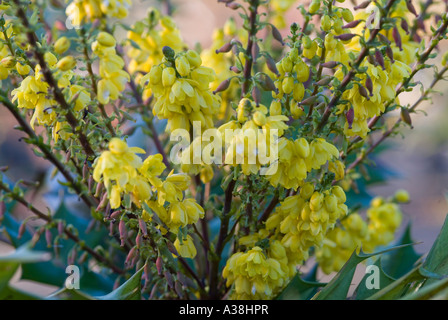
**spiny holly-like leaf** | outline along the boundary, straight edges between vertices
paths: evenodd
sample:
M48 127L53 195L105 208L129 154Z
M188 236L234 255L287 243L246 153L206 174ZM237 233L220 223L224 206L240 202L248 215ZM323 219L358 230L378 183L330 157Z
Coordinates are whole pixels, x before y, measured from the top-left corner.
M97 299L102 300L141 300L141 281L142 275L144 268L139 269L133 276L118 288L110 293L104 296L96 297Z
M367 259L390 251L399 249L408 245L406 245L389 248L375 253L369 254L364 253L360 249L360 254L356 253L357 249L356 248L352 255L335 277L315 296L314 295L313 300L339 300L346 299L349 289L351 285L354 274L356 270L357 265Z
M379 276L378 281L379 287L378 289L374 288L370 288L367 284L371 276L376 276L376 275L366 271L366 273L355 291L354 295L357 300L364 300L368 298L385 287L392 283L392 282L396 280L385 273L382 267L382 261L384 256L377 259L373 265L378 268Z
M389 276L393 278L397 279L403 276L413 269L415 264L421 256L416 253L413 246L409 246L384 254L381 258L382 263L381 266L385 273ZM414 243L411 237L411 224L409 224L405 230L402 236L396 241L395 245L401 245L405 244Z
M430 285L424 286L419 290L403 297L402 300L427 300L436 298L438 299L442 299L446 300L448 291L448 278L445 278L432 283Z
M73 289L64 288L46 297L46 300L95 300L95 298L79 290Z
M277 298L279 300L309 300L317 291L319 287L323 287L327 284L325 283L316 282L317 264L303 279L299 273L296 274L284 290L280 294Z
M426 259L421 268L424 272L428 272L436 274L440 276L448 276L448 249L447 251L448 243L448 216L447 216L440 232L429 253ZM425 284L425 286L430 285L438 280L433 279L429 279Z
M393 282L389 285L379 291L375 294L369 297L368 300L391 300L398 299L402 297L407 293L409 286L412 282L422 281L424 278L419 271L419 267L416 267L407 274Z

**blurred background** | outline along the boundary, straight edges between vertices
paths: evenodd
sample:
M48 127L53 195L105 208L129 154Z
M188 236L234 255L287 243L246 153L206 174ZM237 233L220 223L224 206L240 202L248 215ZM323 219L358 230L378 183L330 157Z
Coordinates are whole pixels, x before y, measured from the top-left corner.
M411 202L402 206L405 219L403 227L411 221L413 240L423 242L414 248L420 253L427 253L436 237L448 212L448 204L446 196L448 192L448 101L445 97L448 93L448 84L441 82L435 88L441 93L434 95L433 100L422 103L420 109L425 111L426 115L422 112L412 115L414 129L406 128L402 130L404 136L397 136L389 140L388 148L377 157L377 161L394 175L386 184L378 184L368 189L372 196L378 195L388 197L398 189L404 188L410 192ZM186 43L192 48L199 42L202 48L210 47L213 31L217 28L221 27L231 15L239 22L239 16L215 0L178 0L171 3L175 9L173 16ZM6 109L0 106L0 166L9 166L8 176L13 182L19 179L36 180L52 168L43 160L35 156L27 144L21 140L22 133L14 129L15 121L8 113ZM146 8L151 6L160 7L160 1L148 1L134 0L132 8L126 22L130 24L146 16ZM293 5L284 17L288 25L293 22L299 22L300 15ZM410 103L418 99L420 92L416 91L400 95L401 104ZM27 196L39 207L44 208L50 204L44 201L42 195L38 193ZM432 71L419 73L417 78L425 87L432 81ZM16 214L20 217L26 215L26 210L20 207ZM0 252L10 250L7 246L0 242ZM448 50L448 44L446 40L444 46L439 48L442 53ZM45 291L52 292L53 288L39 288L39 292ZM54 15L60 17L61 11L55 11ZM281 31L285 36L289 31L286 29ZM441 63L437 57L434 63ZM52 18L50 11L48 18Z

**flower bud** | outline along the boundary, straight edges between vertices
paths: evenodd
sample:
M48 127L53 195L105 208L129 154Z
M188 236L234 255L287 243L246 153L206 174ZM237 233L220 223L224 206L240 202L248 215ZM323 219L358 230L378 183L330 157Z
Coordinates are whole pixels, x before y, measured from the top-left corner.
M383 70L385 70L385 66L383 56L381 52L377 48L375 51L375 59L377 63L381 66Z
M316 13L320 8L321 2L320 0L313 0L310 5L309 9L309 13L312 14Z
M66 37L61 37L56 41L54 45L54 49L57 54L62 54L66 52L70 47L71 43L69 39Z
M272 100L269 110L269 112L271 116L280 115L282 114L282 109L281 102L278 100Z
M241 70L239 69L235 66L232 66L228 69L231 71L237 74L241 73Z
M155 85L159 84L162 79L162 75L163 69L158 65L152 67L149 73L149 80L150 84Z
M221 53L225 53L230 52L233 46L233 44L229 42L229 43L224 44L223 46L215 51L217 53L215 54Z
M285 77L282 82L282 89L284 93L289 94L293 91L294 87L294 81L293 77Z
M401 36L400 35L397 27L395 26L393 29L392 35L394 39L395 43L400 50L401 51L403 51L402 46Z
M262 80L261 83L262 86L265 91L273 91L277 93L278 93L278 90L275 85L271 78L269 76L265 75Z
M402 19L401 22L401 28L407 33L405 34L409 34L409 27L407 21L404 19Z
M164 46L162 49L162 52L167 59L173 59L175 55L175 53L173 49L168 46Z
M284 72L290 73L292 71L293 65L291 58L288 56L286 56L286 57L282 59L281 63L282 69L283 67Z
M345 113L347 114L345 114L349 130L350 129L352 129L352 125L354 120L354 110L355 109L351 108Z
M362 20L354 20L350 22L343 26L342 28L345 29L355 28Z
M295 102L297 101L291 100L290 105L290 109L291 115L293 118L294 119L299 119L304 113L304 109Z
M358 5L354 7L354 10L363 9L364 9L372 2L369 0L367 0Z
M412 3L411 0L406 0L406 5L409 11L417 17L418 15L415 8Z
M163 260L161 256L159 255L156 260L156 268L159 275L161 275L163 270Z
M72 69L76 66L76 61L74 57L72 56L68 56L63 58L57 63L57 68L62 71L68 71Z
M365 87L361 85L358 85L358 90L360 95L368 100L370 100L368 94L368 93Z
M253 120L257 126L262 126L266 124L266 117L262 112L258 111L256 111L253 115Z
M50 228L46 228L45 233L45 237L47 245L47 248L51 248L53 244L52 241L52 236Z
M224 91L228 89L230 85L230 79L225 79L227 80L222 81L218 86L213 92L213 94L217 94L216 93Z
M142 219L140 218L138 219L139 227L141 231L144 236L147 236L148 232L147 234L147 227L146 222Z
M186 54L186 56L191 67L195 68L201 66L202 62L202 60L200 56L196 51L192 50L188 50Z
M270 71L278 76L279 76L279 72L276 66L275 62L271 56L267 55L265 55L266 63L267 66Z
M373 96L373 84L372 80L368 75L365 82L365 87L369 90L370 96Z
M276 40L282 44L283 46L284 44L283 39L281 34L277 28L273 25L271 23L272 34L275 40Z
M331 68L329 69L335 68L338 64L338 62L334 61L330 61L323 63L320 65L324 68Z
M342 34L335 37L336 38L342 41L348 41L352 39L352 38L356 36L356 34Z
M401 203L405 203L409 202L410 198L409 194L406 190L402 189L400 189L395 193L394 198L395 198L397 202Z
M97 40L99 44L105 47L113 47L116 45L116 41L114 37L110 34L106 32L100 32L97 37Z
M387 47L386 48L386 54L393 64L394 60L394 57L392 48L389 46Z
M256 86L254 86L252 90L252 97L257 107L261 102L261 93L258 87Z
M305 92L305 88L303 84L299 82L294 84L293 95L294 100L299 101L300 101L303 99Z
M119 225L119 232L121 243L122 248L125 244L125 243L127 236L126 224L124 220L120 220Z
M163 68L162 77L162 83L164 87L172 86L174 83L176 79L176 73L174 69L175 68L169 67L164 69Z
M331 19L328 15L324 15L322 18L321 23L321 27L323 31L328 32L331 28Z
M408 108L402 107L401 110L401 120L407 124L412 128L413 128L412 124L412 120L410 116L409 110Z
M185 56L181 56L175 59L175 63L176 69L181 76L186 77L190 72L190 64Z

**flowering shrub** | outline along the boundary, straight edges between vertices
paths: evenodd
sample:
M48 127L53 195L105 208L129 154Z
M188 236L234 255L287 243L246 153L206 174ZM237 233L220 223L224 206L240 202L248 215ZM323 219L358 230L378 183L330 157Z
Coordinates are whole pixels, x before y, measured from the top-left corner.
M399 133L402 127L410 126L420 104L431 96L437 83L446 80L448 53L438 55L438 45L447 38L448 2L437 4L445 9L442 15L431 12L432 0L415 7L411 0L368 0L354 5L341 5L345 0L300 2L285 0L219 0L222 6L239 13L240 20L232 18L214 33L211 48L188 48L171 16L172 3L163 0L165 11L149 8L146 17L130 26L119 21L127 16L131 1L72 0L65 9L59 2L8 0L0 4L0 103L13 115L34 153L54 165L58 187L74 194L82 206L76 211L63 200L59 207L43 211L25 197L37 185L26 181L10 182L6 168L2 168L0 221L5 239L19 249L12 257L0 258L0 297L30 297L8 284L20 264L24 266L23 278L64 287L53 298L80 298L63 272L67 266L80 269L80 289L84 298L136 299L265 299L284 298L345 299L357 264L381 254L387 258L374 260L386 282L371 291L365 290L367 278L363 279L354 294L355 298L427 298L439 294L447 298L445 275L447 256L440 251L448 231L444 227L427 260L419 261L407 233L400 239L394 239L402 223L402 204L410 201L407 191L399 190L389 198L374 197L369 205L357 205L356 191L369 180L368 171L376 170L369 156L389 137ZM434 69L433 81L413 104L401 104L400 99L419 84L414 77L423 69ZM44 14L50 8L64 11L68 22L49 26ZM18 222L12 213L15 206L24 205L32 214ZM338 273L328 285L316 281L317 269L326 274ZM283 15L292 9L299 20L289 25ZM145 151L130 141L145 140L151 147ZM303 280L302 266L316 264ZM43 262L45 252L53 254L50 261Z

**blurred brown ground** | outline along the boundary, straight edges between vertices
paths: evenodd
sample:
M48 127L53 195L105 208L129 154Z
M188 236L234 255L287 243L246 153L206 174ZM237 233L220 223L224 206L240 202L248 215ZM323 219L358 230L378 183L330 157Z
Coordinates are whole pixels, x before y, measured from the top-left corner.
M387 165L400 174L400 178L389 180L387 184L373 187L371 191L376 195L389 196L400 188L407 189L411 196L411 203L403 206L405 222L412 221L412 233L414 240L424 242L415 247L418 252L427 253L436 237L448 212L448 205L445 196L448 192L448 102L444 96L435 95L432 104L426 102L421 104L421 108L427 112L427 116L421 113L412 116L414 129L403 129L404 139L398 136L391 140L393 147L381 154L380 159ZM210 44L213 30L222 26L229 16L240 17L214 0L178 0L173 2L177 8L174 14L174 18L180 29L187 44L193 48L197 41L206 49ZM48 164L35 156L27 145L19 140L23 134L12 128L17 124L4 108L0 107L0 166L6 165L10 166L9 176L13 179L32 179L48 168ZM130 16L126 20L131 23L145 16L147 7L158 5L156 1L135 1ZM52 292L56 288L45 286L35 286L26 281L20 281L19 286L44 295ZM401 97L401 103L410 103L418 99L419 91ZM431 80L431 72L419 73L419 80L427 86ZM289 22L297 21L299 14L293 9L288 12L286 16ZM448 86L445 82L438 85L436 89L446 94L448 93ZM44 208L45 204L36 196L34 204ZM0 243L0 252L10 251L10 247ZM446 40L444 46L439 49L444 53L448 48ZM23 215L26 211L19 211L18 215ZM287 30L281 31L286 36ZM362 276L362 270L357 273Z

